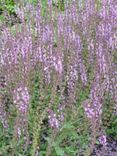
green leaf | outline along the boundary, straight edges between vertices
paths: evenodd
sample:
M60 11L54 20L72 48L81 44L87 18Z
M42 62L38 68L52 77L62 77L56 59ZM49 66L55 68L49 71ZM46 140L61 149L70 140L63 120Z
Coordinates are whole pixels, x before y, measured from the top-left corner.
M96 143L98 145L101 143L97 140Z
M74 139L78 139L78 135L76 131L72 131L72 136L70 136Z
M18 156L23 156L23 155L19 153Z
M45 156L46 152L47 151L40 151L40 156Z
M69 122L67 123L65 123L61 129L73 129L75 127Z
M64 151L61 147L57 146L55 146L55 150L58 156L63 156L64 155Z

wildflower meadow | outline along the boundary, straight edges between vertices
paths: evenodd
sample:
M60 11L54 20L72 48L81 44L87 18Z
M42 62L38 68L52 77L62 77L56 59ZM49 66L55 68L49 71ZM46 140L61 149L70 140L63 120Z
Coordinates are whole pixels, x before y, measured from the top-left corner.
M14 0L0 0L0 156L117 156L117 22L117 4L116 0L23 0L16 1Z

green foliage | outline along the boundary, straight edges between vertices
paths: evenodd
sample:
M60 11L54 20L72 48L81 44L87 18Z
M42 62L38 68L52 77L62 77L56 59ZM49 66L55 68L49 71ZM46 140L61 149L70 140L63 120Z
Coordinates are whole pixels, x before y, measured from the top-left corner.
M86 92L81 91L79 95L79 97L77 103L74 107L70 108L66 108L65 112L64 110L65 118L65 119L59 131L60 132L57 132L56 136L53 141L52 138L50 136L46 138L48 142L48 144L51 144L52 148L52 152L53 156L64 156L65 154L68 155L72 156L77 155L80 151L84 150L84 152L87 148L89 140L89 129L87 120L84 116L84 112L81 104L84 99L86 99L88 93Z
M65 4L64 0L60 0L56 2L53 1L53 6L57 7L60 11L64 11L65 7L65 5L63 4Z
M3 20L4 22L5 17L2 15L0 15L0 25L2 25Z
M88 142L88 137L89 139L88 135L86 127L87 127L87 123L85 122L82 126L82 123L77 119L75 123L73 118L72 120L73 115L72 117L73 113L71 116L71 118L69 118L69 122L67 119L63 124L63 125L57 135L53 142L52 143L51 138L48 138L48 141L51 145L53 150L52 151L53 155L56 156L64 156L64 154L66 154L72 156L77 155L79 151L83 150L82 149L86 150ZM77 130L78 125L79 127ZM76 119L78 117L77 115Z
M38 145L41 148L46 148L43 146L41 146L41 133L43 136L44 128L46 125L43 126L43 122L45 118L46 120L46 110L48 107L50 99L50 92L51 94L49 87L46 91L44 88L45 88L43 81L43 78L38 69L37 68L37 73L33 73L33 80L30 80L33 82L31 88L32 95L30 103L29 114L29 126L30 136L31 136L33 140L31 150L31 154L32 156L36 154L35 153L37 149Z
M112 114L114 113L115 104L113 100L109 94L110 93L106 93L105 98L106 96L105 100L105 104L103 108L102 118L103 124L104 128L105 127L107 135L109 135L115 139L117 139L117 115Z
M0 9L3 13L3 11L8 11L8 12L10 15L14 13L15 13L15 5L14 0L1 0L0 3Z
M0 26L4 23L5 23L10 26L13 25L13 20L16 19L15 6L15 4L13 0L1 0L0 3ZM10 18L12 15L12 20L9 20L9 16Z
M27 2L33 4L33 5L37 5L38 1L39 0L27 0Z
M117 115L113 116L111 120L113 121L110 123L110 125L106 130L107 135L108 135L117 140Z

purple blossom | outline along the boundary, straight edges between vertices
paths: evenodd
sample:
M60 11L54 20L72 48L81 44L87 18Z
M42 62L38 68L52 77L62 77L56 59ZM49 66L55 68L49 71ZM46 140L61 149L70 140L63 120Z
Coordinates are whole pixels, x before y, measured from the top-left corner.
M16 12L19 17L22 21L23 23L25 19L25 14L23 8L18 8L17 6L16 11Z
M95 113L93 108L91 108L91 101L87 100L83 102L83 105L87 118L92 119L95 117Z
M63 61L62 57L58 56L53 56L52 61L53 59L53 67L55 68L56 72L57 72L61 75L63 71L63 65L62 61Z
M74 98L75 94L74 96L76 83L78 80L78 75L77 64L74 64L70 66L69 69L66 79L67 83L68 91L68 95L70 96L75 100Z
M29 95L27 87L23 86L20 86L14 90L13 95L13 100L15 105L16 103L16 106L19 112L22 113L26 113L28 111L29 101Z
M116 48L117 35L116 34L116 20L117 14L115 2L114 0L102 0L100 9L93 0L81 2L77 0L73 0L72 3L65 3L65 11L61 13L57 12L53 17L52 0L47 0L48 7L46 13L47 16L41 16L41 4L38 4L36 9L31 7L28 11L31 19L29 23L25 20L25 10L19 9L16 11L22 22L22 29L19 33L17 29L15 36L13 36L7 28L3 28L1 39L0 60L2 71L7 78L7 87L11 89L15 86L13 93L13 101L16 107L18 114L16 121L16 132L19 137L26 129L28 124L27 119L27 114L29 110L29 104L30 98L27 85L23 83L18 85L18 82L28 82L31 73L39 66L43 78L42 83L46 82L55 91L58 86L60 87L60 94L64 103L69 103L72 105L77 100L76 88L81 79L84 88L90 85L90 91L89 98L83 102L83 107L87 117L91 121L95 121L99 128L101 118L105 95L104 92L109 92L115 103L116 113L117 111L116 104L117 102L116 79L116 68L112 66L115 65L114 55ZM48 109L48 121L51 128L55 129L59 129L65 118L63 105L59 105L57 110ZM5 110L4 102L0 101L0 119L5 129L8 125L7 120L7 113ZM88 85L89 79L87 73L90 66L94 70L89 73L95 78ZM106 136L102 135L99 139L100 143L106 146ZM89 56L88 64L86 66L85 58L83 58L83 54L84 50ZM67 87L68 96L64 97L64 92ZM58 82L54 81L54 74L56 74L57 80L61 80ZM57 95L57 91L53 93ZM53 100L54 102L54 96L52 95ZM34 28L34 34L32 33ZM44 90L47 87L43 87ZM78 93L80 90L78 87Z
M104 146L108 145L107 144L107 139L106 135L103 135L99 137L99 141L101 145L102 144Z
M48 6L52 6L52 0L48 0Z
M49 114L48 119L49 117L49 123L51 127L55 129L59 129L60 123L58 119L57 120L57 115L51 110L49 108L48 112Z
M56 113L53 113L55 112L51 109L48 109L48 116L50 128L51 127L55 129L59 129L61 125L64 120L64 112L63 114L64 105L63 104L59 104L58 108Z

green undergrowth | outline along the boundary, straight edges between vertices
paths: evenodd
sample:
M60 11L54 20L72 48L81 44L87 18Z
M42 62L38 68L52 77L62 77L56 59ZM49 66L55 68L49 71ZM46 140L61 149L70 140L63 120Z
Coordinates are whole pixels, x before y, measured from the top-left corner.
M105 103L103 108L102 119L102 123L105 128L105 130L108 136L112 137L112 138L117 140L117 117L116 113L114 116L115 110L115 103L109 94L107 94L105 99Z

